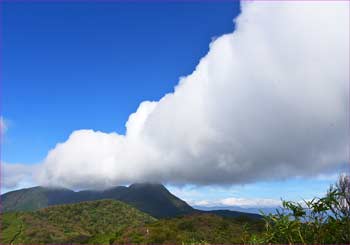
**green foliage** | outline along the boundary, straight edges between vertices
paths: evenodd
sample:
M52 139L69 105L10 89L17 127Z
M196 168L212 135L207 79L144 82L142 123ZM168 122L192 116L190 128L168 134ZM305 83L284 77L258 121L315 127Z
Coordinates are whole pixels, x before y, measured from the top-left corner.
M350 243L350 176L340 176L338 182L330 187L325 197L302 202L283 201L281 209L275 214L263 214L263 220L242 216L234 218L220 216L208 213L196 213L179 217L158 220L122 202L111 200L104 200L54 206L33 212L2 213L1 244L25 244L64 243L69 244L73 243L80 244L232 244L236 243L253 244L290 244L294 243L311 244ZM139 189L140 185L132 187Z
M154 218L128 205L118 201L110 200L100 200L102 201L84 202L75 204L54 206L34 212L16 213L6 213L2 215L2 234L0 242L5 244L11 241L14 243L38 244L53 243L79 243L102 244L109 244L111 240L115 240L116 231L125 227L130 227L139 226L156 220Z
M22 241L21 234L23 227L23 223L21 219L19 217L20 213L7 213L2 215L1 220L2 221L1 226L2 231L1 232L1 244L4 244L19 243Z
M212 214L196 214L173 218L157 220L146 214L122 202L111 200L103 200L99 201L84 202L73 204L53 206L33 212L6 213L2 214L2 228L0 242L2 244L45 244L49 243L62 244L132 244L162 244L166 243L170 244L225 244L240 243L243 230L242 226L246 223L255 228L250 229L251 232L257 232L263 228L263 223L249 217L229 218L225 218Z
M135 229L128 229L122 232L122 235L117 239L112 242L116 244L136 243L151 244L224 244L241 243L241 239L243 232L243 222L249 223L257 234L263 227L263 222L255 219L245 218L241 220L234 218L225 218L211 214L195 214L169 219L162 219ZM136 236L136 241L132 236Z
M350 243L350 213L349 209L350 205L350 177L342 174L336 184L330 187L326 196L322 198L315 198L310 201L304 201L303 204L297 202L287 201L283 201L281 210L277 210L277 214L263 214L263 218L265 222L265 231L259 235L255 233L251 233L245 230L242 237L243 243L258 244L270 243L287 244L297 243L304 244L322 244L341 243L346 244Z

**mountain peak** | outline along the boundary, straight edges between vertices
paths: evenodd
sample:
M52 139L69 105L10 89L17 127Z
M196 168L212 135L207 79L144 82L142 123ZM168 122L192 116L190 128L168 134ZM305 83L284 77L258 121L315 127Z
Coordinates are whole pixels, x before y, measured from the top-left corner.
M141 189L148 188L157 189L161 189L166 190L166 187L163 185L159 183L145 182L141 183L136 183L132 184L127 188L134 189Z

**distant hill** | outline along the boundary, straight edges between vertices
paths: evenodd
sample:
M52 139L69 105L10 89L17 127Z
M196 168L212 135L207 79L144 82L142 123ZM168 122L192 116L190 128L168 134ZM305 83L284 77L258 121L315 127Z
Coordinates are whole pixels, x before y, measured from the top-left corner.
M46 244L50 243L61 244L80 243L85 244L89 243L96 244L110 244L110 239L114 240L119 231L123 229L131 229L155 221L156 219L122 202L113 200L98 200L100 201L83 202L72 204L53 206L33 212L2 213L1 236L0 240L1 244Z
M225 210L221 209L219 210L212 210L206 211L200 210L201 213L215 214L216 215L223 217L238 218L236 217L244 216L257 219L261 218L262 217L258 214L252 213L248 213L239 211Z
M158 220L122 202L113 200L100 200L53 206L32 212L8 212L2 214L0 244L7 244L113 244L182 244L199 243L224 244L241 243L245 232L242 224L249 224L251 232L260 233L263 227L263 221L244 217L234 219L217 216L213 214L192 214L175 218Z
M175 216L197 213L212 213L227 217L237 217L243 215L255 218L260 218L260 216L255 214L225 210L205 211L194 209L184 201L172 194L161 184L143 183L129 185L129 187L121 186L114 187L103 191L88 190L76 192L65 188L57 188L35 187L18 190L6 193L1 196L2 212L17 211L31 211L36 210L54 205L75 203L105 199L112 199L121 201L131 205L136 208L156 218L177 217Z

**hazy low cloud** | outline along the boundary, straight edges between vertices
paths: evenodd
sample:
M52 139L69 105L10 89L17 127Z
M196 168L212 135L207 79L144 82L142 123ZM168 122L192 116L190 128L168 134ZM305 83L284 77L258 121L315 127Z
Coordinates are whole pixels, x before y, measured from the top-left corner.
M192 205L204 207L237 207L252 208L261 207L259 208L268 207L278 207L282 204L281 200L272 199L256 198L243 198L229 197L231 198L227 198L213 201L214 200L204 200L193 202Z
M5 191L10 190L21 187L26 187L31 186L33 185L33 181L32 177L38 170L39 165L12 164L4 163L2 161L1 166L1 188L2 188L1 192Z
M223 184L243 183L295 176L308 176L326 172L347 160L349 118L348 114L349 48L349 2L264 2L242 2L242 13L236 20L237 28L233 33L221 36L211 43L209 53L202 58L191 75L181 78L173 93L167 94L157 102L142 102L136 112L131 114L126 124L126 135L98 132L90 130L79 130L72 133L67 141L59 144L49 152L36 176L38 183L46 185L63 185L69 187L101 187L138 181L151 181L172 183ZM226 201L239 202L243 200L231 199Z

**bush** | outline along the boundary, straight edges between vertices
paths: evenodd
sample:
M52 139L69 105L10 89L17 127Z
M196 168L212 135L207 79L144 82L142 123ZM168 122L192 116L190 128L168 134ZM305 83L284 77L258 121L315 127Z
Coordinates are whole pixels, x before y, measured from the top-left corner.
M321 198L315 198L310 201L304 201L303 204L297 202L287 201L283 201L281 210L277 210L277 214L263 214L265 225L265 231L259 236L245 232L242 240L251 244L262 243L278 243L289 244L293 243L312 244L320 244L341 243L346 244L350 243L350 180L350 176L346 175L341 175L335 185L331 185L325 197Z

